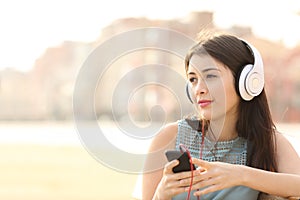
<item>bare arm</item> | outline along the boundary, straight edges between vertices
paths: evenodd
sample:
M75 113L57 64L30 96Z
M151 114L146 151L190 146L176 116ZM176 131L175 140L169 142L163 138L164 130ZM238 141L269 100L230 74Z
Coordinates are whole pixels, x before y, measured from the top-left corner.
M178 194L185 192L186 187L190 186L190 182L186 182L185 180L190 180L191 176L191 172L187 172L173 173L172 169L179 164L179 160L174 160L168 163L165 154L165 150L170 149L174 149L175 145L175 141L177 133L177 123L169 125L163 129L154 139L150 147L150 148L145 165L145 169L143 177L142 196L142 200L171 200L172 197ZM197 169L198 173L194 173L193 176L195 177L199 176L201 171Z
M257 169L243 166L248 169L243 169L244 173L244 182L241 184L258 190L259 190L266 193L284 197L296 197L300 196L300 175L285 173L275 173Z
M226 188L238 185L242 185L270 194L285 197L300 197L300 160L299 156L290 143L283 135L276 133L277 144L278 173L271 172L240 165L235 165L219 162L211 163L197 159L193 159L194 163L208 170L195 179L194 189L209 186L196 194L201 195Z
M251 187L270 194L287 197L295 196L300 197L300 157L285 136L279 133L276 133L277 158L278 162L278 173L268 172L251 168L247 169L247 173L245 173L245 184ZM253 177L257 177L254 180Z
M167 126L162 129L153 140L149 149L148 156L145 163L145 171L143 175L142 199L147 200L151 200L153 197L157 187L163 175L163 171L164 167L167 162L167 160L164 155L165 150L170 149L175 147L175 142L177 131L177 124L175 123Z

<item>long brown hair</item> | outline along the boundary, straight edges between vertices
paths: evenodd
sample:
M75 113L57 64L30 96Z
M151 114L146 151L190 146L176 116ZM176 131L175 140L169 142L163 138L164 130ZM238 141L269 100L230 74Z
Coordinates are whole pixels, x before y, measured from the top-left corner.
M248 150L247 148L248 155L247 165L258 168L270 171L277 171L277 167L275 141L275 132L276 128L272 120L270 111L265 91L264 89L259 96L254 97L251 101L246 101L241 98L238 109L238 119L236 125L236 129L239 136L247 139ZM254 59L252 54L246 45L241 40L234 36L226 34L212 36L199 38L199 42L194 46L190 50L186 56L185 63L185 68L187 72L189 66L191 57L194 55L208 55L212 57L216 60L222 63L231 70L235 80L235 85L237 93L239 94L238 87L238 78L243 68L247 64L254 64Z

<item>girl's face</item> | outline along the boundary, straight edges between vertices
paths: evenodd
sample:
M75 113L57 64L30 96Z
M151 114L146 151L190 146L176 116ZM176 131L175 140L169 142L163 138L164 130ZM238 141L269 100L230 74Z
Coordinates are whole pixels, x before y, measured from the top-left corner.
M193 99L195 105L200 115L206 119L211 121L221 119L227 118L227 117L235 119L237 115L237 110L240 99L236 92L234 85L234 78L229 68L225 67L225 65L213 59L209 56L203 56L193 55L190 60L190 64L187 72L187 76L190 88L191 95Z

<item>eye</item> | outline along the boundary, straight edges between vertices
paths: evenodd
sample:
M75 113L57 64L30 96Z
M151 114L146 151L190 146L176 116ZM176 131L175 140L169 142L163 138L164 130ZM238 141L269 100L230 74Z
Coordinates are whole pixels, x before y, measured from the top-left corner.
M208 74L205 76L206 78L207 79L217 78L218 76L214 74Z
M194 83L198 80L194 77L190 77L192 78L189 78L189 81L192 83Z

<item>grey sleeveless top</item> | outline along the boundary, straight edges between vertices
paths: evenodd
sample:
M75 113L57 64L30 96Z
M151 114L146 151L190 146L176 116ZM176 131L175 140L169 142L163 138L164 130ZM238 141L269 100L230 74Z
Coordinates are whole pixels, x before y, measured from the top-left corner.
M204 137L204 146L202 150L202 159L208 161L219 161L234 164L246 165L247 161L247 141L240 137L236 138L236 139L228 141L213 142ZM178 131L176 141L176 149L180 150L179 149L179 145L182 144L190 150L192 157L199 158L200 156L201 143L202 137L202 133L194 129L184 119L179 121L178 122ZM205 195L201 196L201 200L240 200L240 199L247 200L257 200L259 192L250 188L242 186L237 186L218 191ZM174 200L185 200L188 193L183 193L171 198ZM198 199L192 195L191 195L191 200Z

